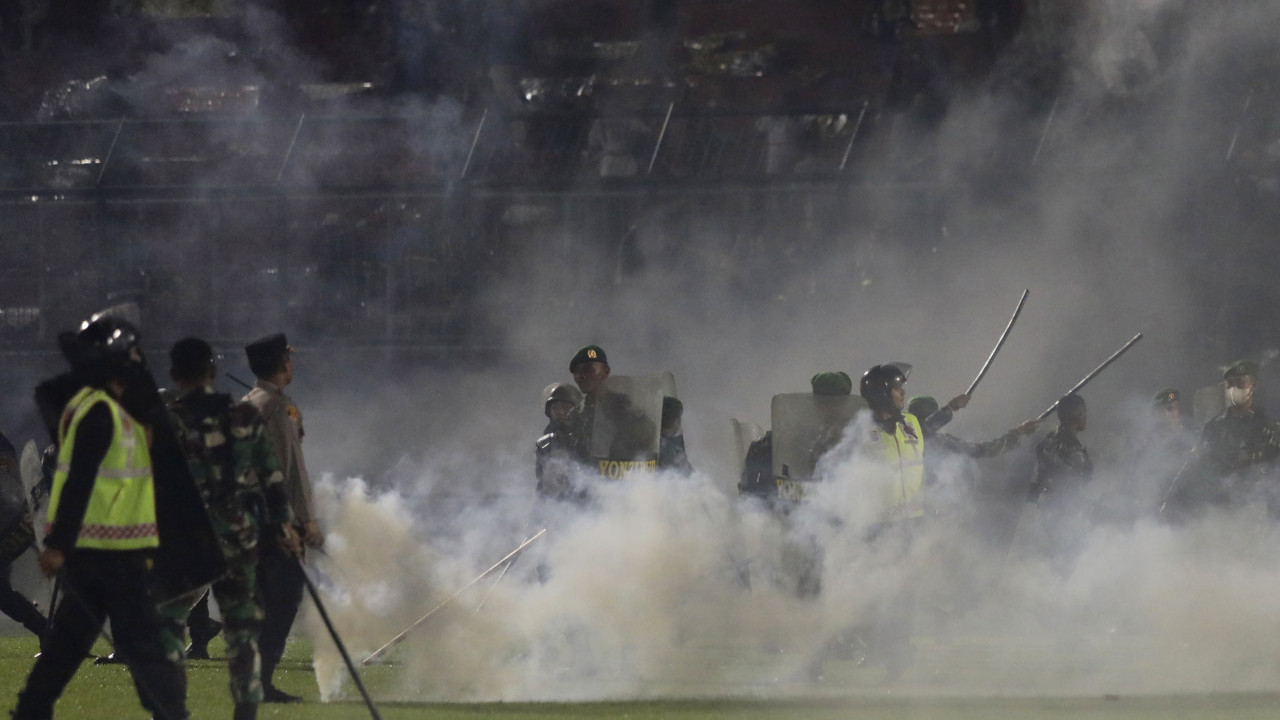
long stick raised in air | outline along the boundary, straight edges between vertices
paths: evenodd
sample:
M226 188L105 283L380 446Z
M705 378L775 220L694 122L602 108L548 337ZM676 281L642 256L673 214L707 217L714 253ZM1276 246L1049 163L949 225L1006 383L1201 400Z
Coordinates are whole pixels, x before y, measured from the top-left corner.
M1064 397L1078 391L1122 355L1126 352L1143 337L1142 333L1138 333L1125 344L1062 396ZM1043 420L1056 409L1060 401L1060 397L1036 419Z
M523 542L519 546L465 585L456 591L381 647L376 650L362 661L362 665L367 666L374 662L388 651L403 641L411 631L420 626L436 613L456 599L461 593L503 566L548 531L544 528Z
M995 346L987 359L964 395L971 395L974 391L989 369L994 359L1006 340L1013 326L1017 320L1021 312L1029 294L1029 290L1025 289L1017 305L1013 314Z

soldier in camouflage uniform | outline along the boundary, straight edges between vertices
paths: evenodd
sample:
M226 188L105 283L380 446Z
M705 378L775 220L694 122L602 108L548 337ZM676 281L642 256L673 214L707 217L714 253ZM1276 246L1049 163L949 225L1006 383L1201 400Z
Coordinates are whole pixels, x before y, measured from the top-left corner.
M228 573L211 587L224 621L231 694L235 705L234 720L252 720L263 697L258 640L263 613L256 591L259 527L261 521L279 527L281 542L296 552L298 544L274 449L264 435L264 424L256 408L213 390L212 384L217 372L211 347L201 339L187 338L174 345L170 352L172 377L179 387L179 395L169 405L186 456L228 560ZM161 611L171 621L166 641L181 647L181 627L190 606L174 602Z
M1056 409L1059 425L1036 445L1036 464L1027 500L1038 504L1040 521L1049 540L1051 565L1058 574L1064 577L1070 574L1077 556L1082 549L1090 521L1084 489L1092 479L1093 465L1087 449L1078 438L1087 426L1087 409L1083 398L1072 393L1060 399Z
M1177 389L1168 386L1158 392L1152 397L1149 416L1135 418L1133 438L1128 443L1129 465L1125 482L1123 500L1127 516L1132 519L1152 515L1158 511L1177 474L1184 464L1199 436L1187 424L1182 408L1181 395Z
M1211 508L1238 508L1253 502L1265 502L1271 517L1280 517L1280 504L1277 500L1275 466L1280 454L1280 427L1253 401L1258 365L1251 361L1240 361L1226 368L1224 375L1228 408L1206 424L1186 463L1178 473L1165 501L1163 515L1174 520L1182 520Z
M654 422L636 409L627 395L611 392L606 382L611 372L605 351L597 345L589 345L580 349L570 361L570 371L584 398L575 416L575 423L572 434L575 445L574 451L580 461L591 465L600 458L593 455L591 446L601 427L610 423L613 427L612 439L608 442L605 455L608 459L633 460L645 453L645 448L658 430Z

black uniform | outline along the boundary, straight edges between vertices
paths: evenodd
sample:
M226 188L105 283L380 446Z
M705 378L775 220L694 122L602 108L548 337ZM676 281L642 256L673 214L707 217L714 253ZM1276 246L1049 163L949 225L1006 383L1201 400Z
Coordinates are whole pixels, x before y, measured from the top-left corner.
M683 404L676 398L668 396L663 398L663 404L657 465L658 469L672 471L688 476L693 473L693 468L688 458L682 427Z
M34 537L31 516L28 514L12 527L6 530L0 542L0 593L0 611L21 624L28 630L38 636L43 636L47 623L46 618L32 602L12 587L10 579L12 562L28 548Z
M757 497L771 502L777 495L777 486L773 474L772 431L767 431L763 437L751 443L748 448L738 488L740 496Z
M660 439L658 459L658 469L672 470L685 475L692 474L693 468L688 458L685 446L685 441L683 433L669 436L664 435Z
M579 502L584 499L582 492L573 486L572 472L576 462L574 455L574 445L569 427L549 422L535 445L535 472L537 480L536 489L540 498L552 500L570 500Z

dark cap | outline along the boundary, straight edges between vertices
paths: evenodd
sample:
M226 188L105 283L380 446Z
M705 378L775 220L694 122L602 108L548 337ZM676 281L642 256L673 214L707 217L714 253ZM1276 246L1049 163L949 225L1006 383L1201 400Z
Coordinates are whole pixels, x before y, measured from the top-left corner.
M936 399L930 396L924 395L911 397L907 403L907 412L922 420L939 411L940 407Z
M175 378L185 381L196 381L204 378L213 366L214 362L214 354L210 345L202 339L191 337L180 340L172 346L169 353L171 368L171 373Z
M578 365L587 362L599 362L607 364L607 358L604 350L600 347L596 345L589 345L578 350L571 360L569 368L571 373L575 371Z
M669 418L673 419L682 417L683 411L683 404L678 398L671 396L663 396L662 414L664 422Z
M1062 396L1056 407L1056 413L1060 419L1065 416L1070 417L1077 417L1086 410L1086 405L1083 397L1073 393Z
M1250 360L1239 360L1225 367L1223 373L1224 379L1236 376L1248 376L1256 378L1258 374L1259 366L1257 362Z
M1180 393L1175 388L1169 387L1159 391L1152 397L1152 405L1155 407L1164 407L1172 404L1180 400Z
M294 351L289 344L284 333L278 333L257 340L244 347L251 370L259 378L269 377L278 371L285 358Z
M816 373L811 379L812 391L814 395L830 396L851 395L852 391L852 380L847 373L840 371Z

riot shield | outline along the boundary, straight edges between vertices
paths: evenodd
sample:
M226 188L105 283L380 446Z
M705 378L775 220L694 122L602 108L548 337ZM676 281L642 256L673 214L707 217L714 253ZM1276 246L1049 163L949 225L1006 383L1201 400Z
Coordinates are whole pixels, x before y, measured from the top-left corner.
M1193 422L1197 427L1201 427L1209 421L1226 410L1226 401L1224 384L1220 382L1194 391L1192 402L1192 410Z
M662 383L662 390L663 396L677 398L679 397L676 386L673 373L669 371L664 371L659 377Z
M39 551L43 551L43 521L46 515L48 500L48 487L41 487L44 474L41 451L34 440L28 440L24 447L19 461L20 473L25 498L29 498L31 503L30 511L33 521L40 530L34 533L33 541Z
M673 381L667 376L610 376L600 390L580 410L581 442L589 463L606 478L615 479L637 470L656 470L660 438L659 434L663 398Z
M858 411L867 408L866 402L859 396L847 395L833 396L808 393L777 394L772 399L771 414L773 437L773 469L780 496L783 500L798 501L804 498L805 484L812 481L815 466L820 458L839 443L845 428L854 418Z

